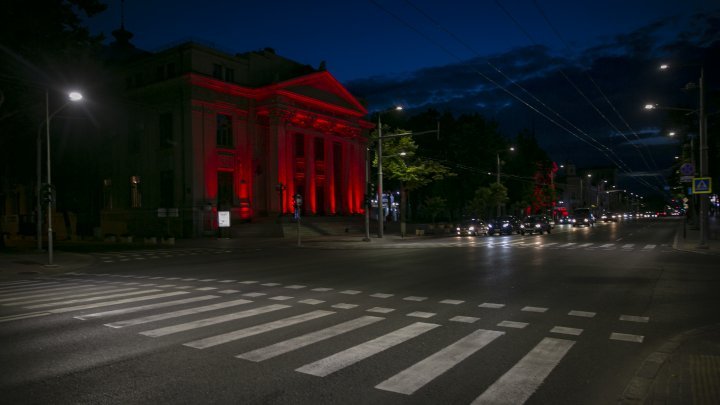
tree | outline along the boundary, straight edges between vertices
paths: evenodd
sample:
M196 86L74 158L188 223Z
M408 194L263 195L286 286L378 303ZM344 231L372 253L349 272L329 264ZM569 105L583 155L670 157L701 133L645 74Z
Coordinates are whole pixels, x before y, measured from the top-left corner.
M433 197L427 197L424 202L424 210L429 214L431 218L431 222L435 225L437 216L445 210L447 205L447 201L444 197L435 196Z
M416 155L417 147L410 134L409 136L391 137L383 140L383 171L388 179L396 180L400 183L401 199L400 207L401 227L401 234L405 235L406 213L406 208L407 197L410 191L415 190L434 181L455 175L449 168L434 160L422 157ZM398 133L408 132L399 129ZM377 167L377 156L374 163Z

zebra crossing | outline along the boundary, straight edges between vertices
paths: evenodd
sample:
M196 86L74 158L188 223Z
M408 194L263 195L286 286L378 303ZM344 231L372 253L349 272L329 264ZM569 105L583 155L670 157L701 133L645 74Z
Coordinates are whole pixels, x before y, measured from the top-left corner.
M203 255L226 254L233 250L216 248L193 248L191 249L154 249L107 252L95 254L101 262L106 263L126 262L135 261L157 259Z
M668 244L646 244L624 243L586 243L570 242L564 243L505 239L491 240L492 236L487 238L463 240L449 239L438 241L413 241L389 244L368 246L360 244L356 245L344 245L340 246L318 243L308 243L307 246L319 247L326 249L353 249L357 250L368 249L416 249L439 248L471 248L504 249L514 248L527 249L570 250L607 251L620 251L624 252L635 251L647 252L658 250L670 251L672 247Z
M33 312L0 316L0 323L17 321L51 315L71 313L77 321L97 321L111 329L134 328L133 332L146 338L161 339L171 336L181 340L180 345L194 350L210 350L215 347L301 325L314 325L313 330L269 344L261 343L259 347L248 347L232 356L242 361L260 363L332 339L389 322L395 309L336 303L324 295L321 300L272 295L282 289L312 291L317 294L330 294L334 291L339 298L366 294L360 290L336 290L326 287L310 289L306 285L230 280L206 279L205 283L234 284L245 286L265 286L269 292L246 298L237 298L242 289L230 294L206 293L206 288L180 289L178 285L161 288L154 284L91 278L76 273L65 278L28 280L0 284L0 307ZM424 338L438 330L462 324L475 330L463 329L456 339L395 374L387 376L373 388L409 397L461 363L482 354L482 350L528 326L527 322L502 321L494 325L469 326L483 318L458 315L445 322L433 313L416 311L408 313L395 324L377 335L328 355L298 366L294 371L313 377L324 378L406 344L430 344ZM502 402L520 404L528 400L581 337L582 329L557 325L546 332L553 337L544 337L514 365L477 396L472 404L481 404ZM608 341L639 344L645 337L613 330ZM367 296L382 300L396 298L407 303L427 302L427 297L396 297L392 294L373 293ZM648 317L622 314L617 320L642 325L651 321ZM573 310L567 316L592 322L596 312ZM548 308L527 305L519 311L540 316L548 312ZM465 301L446 299L437 303L454 309L469 304ZM476 306L482 310L506 310L503 304L485 302ZM221 324L234 330L213 333L211 326ZM277 297L287 297L287 300L272 300ZM410 318L434 319L418 321ZM358 310L372 314L357 314Z

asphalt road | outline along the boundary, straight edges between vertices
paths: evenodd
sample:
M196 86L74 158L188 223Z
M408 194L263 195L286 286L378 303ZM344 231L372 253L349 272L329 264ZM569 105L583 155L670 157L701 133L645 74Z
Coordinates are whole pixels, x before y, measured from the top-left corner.
M644 359L671 337L685 330L718 322L718 277L714 257L672 250L676 222L668 220L645 220L632 222L600 224L592 228L557 227L550 235L439 238L384 244L313 242L299 248L289 245L253 247L238 241L234 246L95 253L95 264L83 271L52 277L27 277L0 283L0 403L105 404L159 403L308 404L468 404L475 403L542 404L615 404Z

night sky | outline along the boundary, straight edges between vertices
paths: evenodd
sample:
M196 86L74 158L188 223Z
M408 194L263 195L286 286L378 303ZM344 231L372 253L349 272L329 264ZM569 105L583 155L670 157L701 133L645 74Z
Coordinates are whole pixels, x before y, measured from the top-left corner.
M670 72L658 72L659 62L696 63L702 60L706 66L706 89L716 85L720 50L720 4L709 0L662 1L631 0L587 1L538 0L482 1L379 0L245 1L180 2L165 0L137 1L125 1L125 28L135 34L132 42L141 49L156 51L192 39L231 54L272 47L279 55L316 67L325 60L328 71L368 105L370 112L397 104L419 111L430 108L457 113L479 113L499 122L502 133L510 139L524 128L531 129L554 160L588 166L615 166L636 176L650 176L668 169L679 149L678 141L667 137L663 112L648 113L641 108L647 101L689 108L697 107L697 93L681 92L682 86L698 79L700 69L688 67ZM93 33L109 33L121 24L120 0L108 1L108 10L86 22ZM688 133L698 130L688 126Z

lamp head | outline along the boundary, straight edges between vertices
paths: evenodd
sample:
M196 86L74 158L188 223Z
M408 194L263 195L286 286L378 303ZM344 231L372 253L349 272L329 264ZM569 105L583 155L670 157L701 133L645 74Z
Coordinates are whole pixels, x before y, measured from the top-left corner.
M73 91L68 94L69 100L75 102L80 101L83 99L83 95L79 92L77 91Z

